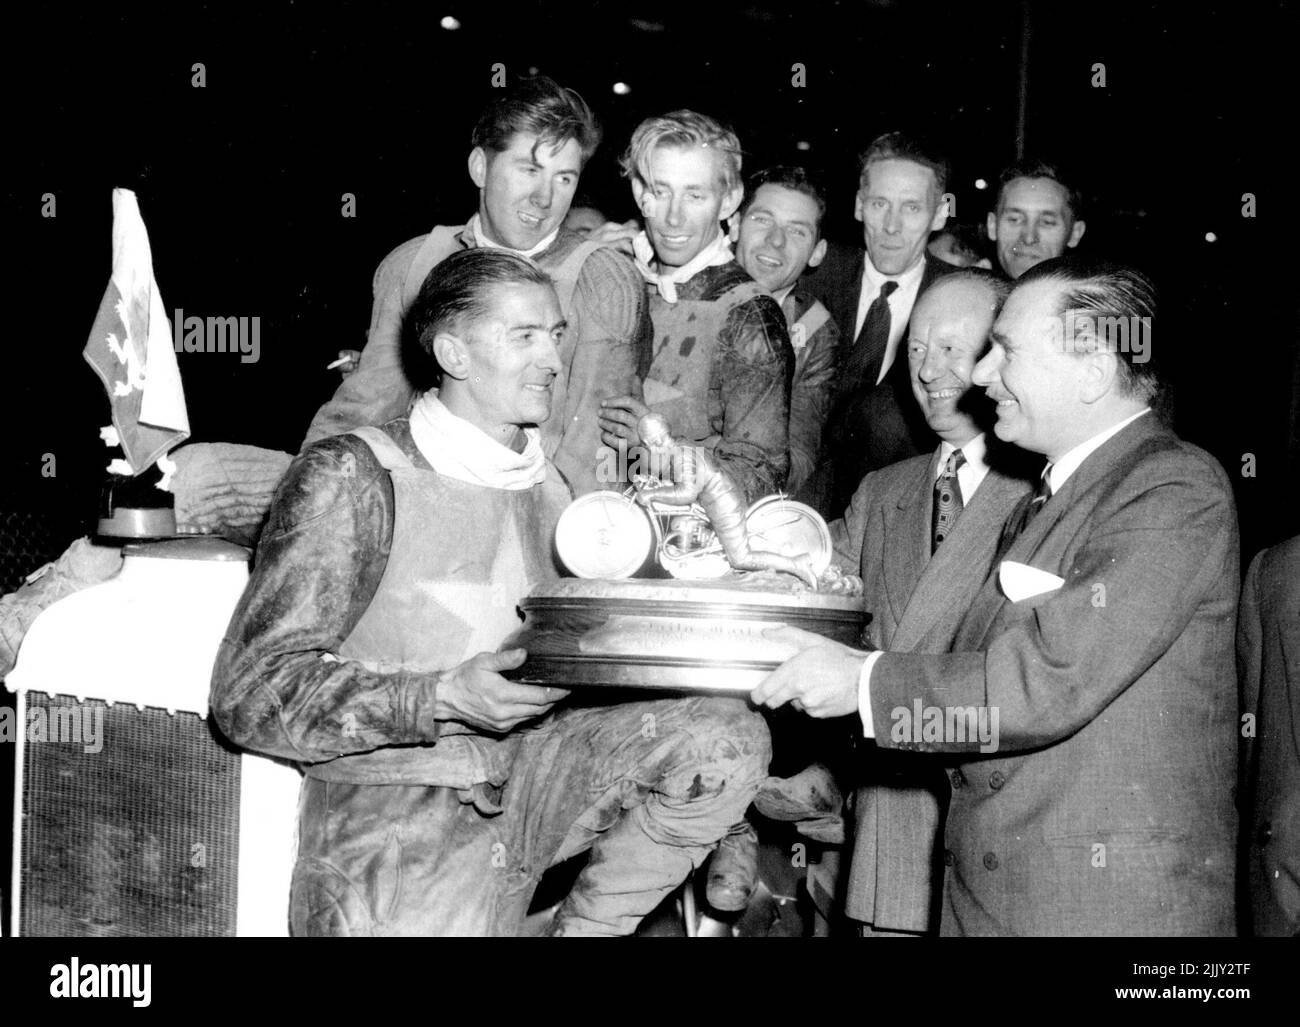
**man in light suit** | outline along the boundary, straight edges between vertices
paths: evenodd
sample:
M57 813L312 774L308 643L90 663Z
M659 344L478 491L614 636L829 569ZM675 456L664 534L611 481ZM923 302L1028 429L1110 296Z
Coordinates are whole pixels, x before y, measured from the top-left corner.
M808 292L826 306L842 335L835 392L823 436L821 464L798 495L829 519L840 515L865 473L929 450L933 438L912 399L906 364L901 357L915 301L935 279L956 269L926 252L930 234L942 228L947 218L947 161L916 140L896 131L874 139L862 156L854 213L863 226L864 249L831 245L821 265L805 279Z
M1299 535L1258 555L1251 563L1242 591L1237 641L1243 712L1250 714L1250 731L1242 730L1241 808L1246 857L1245 873L1249 894L1249 933L1264 936L1300 936L1300 539Z
M1223 470L1208 454L1179 440L1149 409L1159 385L1149 360L1155 293L1145 276L1124 267L1057 257L1032 269L1017 282L993 329L992 346L973 376L997 404L997 437L1049 458L1039 488L1012 511L991 573L958 628L951 653L861 652L791 628L772 632L798 651L753 692L754 700L774 707L789 701L817 718L860 713L864 735L883 748L916 750L940 761L961 757L951 768L941 932L946 935L1059 934L1223 935L1234 933L1236 678L1232 650L1238 590L1238 534L1232 495Z
M867 637L874 648L921 652L948 652L963 615L988 575L1004 521L1031 486L1021 471L1020 451L986 442L985 426L992 421L991 402L971 381L976 362L987 351L989 332L1010 286L990 274L963 271L941 279L919 299L912 315L907 361L913 395L931 430L941 439L937 450L878 470L864 478L843 518L830 525L836 560L843 569L860 572L872 618ZM855 808L857 826L847 900L847 915L866 924L868 935L921 934L937 929L942 871L938 832L947 798L947 780L941 765L915 753L868 749Z

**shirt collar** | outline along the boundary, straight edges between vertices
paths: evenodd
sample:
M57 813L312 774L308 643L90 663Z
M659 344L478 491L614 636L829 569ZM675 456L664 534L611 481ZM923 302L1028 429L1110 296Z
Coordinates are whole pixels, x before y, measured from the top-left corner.
M550 247L555 242L560 230L559 226L533 247L527 250L515 250L494 242L487 237L482 226L480 215L476 212L466 225L464 233L467 242L472 241L473 247L504 250L528 258L532 258Z
M1151 411L1147 407L1074 447L1051 465L1048 474L1048 481L1053 494L1057 493L1088 456L1130 424Z
M876 269L871 260L869 253L864 252L864 278L873 285L873 293L879 293L885 282L891 280L897 282L899 290L918 284L924 273L925 265L925 260L924 256L911 268L898 275L884 275Z
M979 433L962 445L958 446L946 441L941 440L938 465L936 469L936 476L954 451L960 448L968 465L982 470L987 468L987 441L984 433Z

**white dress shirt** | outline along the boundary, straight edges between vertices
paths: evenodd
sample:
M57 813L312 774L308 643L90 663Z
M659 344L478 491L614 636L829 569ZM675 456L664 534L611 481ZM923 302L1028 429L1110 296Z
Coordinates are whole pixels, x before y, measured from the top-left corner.
M1069 451L1059 460L1053 463L1047 472L1053 496L1089 455L1130 424L1148 412L1150 408L1144 409L1085 441ZM875 651L866 656L859 677L858 692L859 712L865 738L874 739L874 727L871 712L869 684L871 672L877 660L883 655L883 651ZM967 447L962 447L964 454Z
M960 446L944 441L939 448L937 460L933 468L933 477L936 482L952 453L960 448L966 461L958 468L957 477L963 503L963 507L969 503L975 492L987 475L989 468L987 464L987 445L984 433L980 433Z
M1068 479L1089 455L1124 428L1151 410L1147 407L1106 430L1094 436L1070 450L1050 466L1048 473L1049 484L1053 495L1057 493Z
M883 381L896 356L900 341L907 326L919 289L925 266L924 256L911 268L897 276L886 276L877 271L871 261L869 254L865 254L861 293L851 343L856 340L865 321L870 305L880 293L886 281L894 280L898 286L887 301L890 312L890 332L886 350L876 384Z

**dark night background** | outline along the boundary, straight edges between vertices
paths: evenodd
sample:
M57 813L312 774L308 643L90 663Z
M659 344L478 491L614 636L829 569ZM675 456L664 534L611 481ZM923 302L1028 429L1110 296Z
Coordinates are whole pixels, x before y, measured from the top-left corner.
M1297 18L1283 3L1186 4L1001 2L680 0L521 4L442 0L409 8L378 3L264 4L254 11L216 5L54 7L5 13L3 219L8 282L6 443L0 450L0 593L91 528L109 454L97 437L110 412L104 391L81 355L111 271L112 187L135 189L149 233L157 282L169 314L261 317L261 360L245 365L236 353L178 354L195 441L234 441L295 452L313 414L339 381L324 365L366 339L374 267L391 248L438 223L462 224L478 203L465 169L471 126L492 92L493 64L503 64L512 79L536 69L580 90L604 122L607 140L585 172L580 189L618 220L634 213L615 160L640 118L686 105L731 121L747 149L746 168L798 161L822 172L831 190L827 235L861 243L852 214L857 152L877 133L900 128L940 139L954 163L958 221L981 224L995 195L974 189L1015 158L1021 77L1026 85L1025 149L1073 169L1090 199L1083 251L1128 261L1155 275L1163 291L1152 351L1174 380L1176 429L1220 458L1236 488L1242 527L1242 569L1257 550L1300 531L1293 494L1300 475L1300 354L1293 252L1297 244L1294 146ZM0 762L0 819L11 820L9 757ZM342 193L356 194L357 217L341 217ZM193 63L205 64L206 88L191 87ZM57 218L41 217L44 193L56 196ZM1255 195L1257 217L1242 217L1243 193ZM792 87L793 64L805 65L806 88ZM1105 65L1106 87L1093 87L1094 64ZM41 474L53 453L56 475Z
M822 170L832 193L827 235L861 242L851 215L857 152L876 133L902 127L941 139L954 162L958 221L982 223L994 193L973 188L1015 157L1023 9L1028 11L1026 148L1074 168L1091 199L1083 250L1129 261L1157 275L1164 303L1152 347L1174 376L1179 433L1214 451L1236 483L1243 525L1243 557L1299 530L1286 495L1300 468L1296 434L1295 194L1290 179L1296 18L1283 4L1106 4L871 2L608 2L512 6L451 0L410 9L380 4L270 5L249 14L217 5L46 10L11 24L4 78L9 109L4 221L10 269L9 430L0 471L0 509L37 508L83 532L108 460L96 430L109 421L107 398L80 355L110 273L112 187L134 188L149 232L157 281L169 313L262 317L261 361L244 365L237 354L178 354L195 441L233 441L295 451L313 413L339 380L325 366L341 347L362 348L369 317L371 273L386 252L437 223L462 223L477 205L465 168L470 128L491 92L492 65L502 62L512 79L535 68L579 89L603 119L607 137L579 187L620 220L633 212L614 162L638 119L686 105L732 121L748 151L746 171L780 160ZM42 193L56 194L57 218L41 217ZM356 194L357 217L341 217L341 195ZM1242 195L1255 194L1259 216L1242 218ZM193 63L206 65L206 88L191 87ZM805 64L806 88L791 87L793 63ZM43 454L55 454L57 476L41 477ZM1242 477L1243 454L1255 454L1256 477ZM1095 63L1105 64L1106 87L1092 86ZM459 31L439 27L444 14L460 19Z

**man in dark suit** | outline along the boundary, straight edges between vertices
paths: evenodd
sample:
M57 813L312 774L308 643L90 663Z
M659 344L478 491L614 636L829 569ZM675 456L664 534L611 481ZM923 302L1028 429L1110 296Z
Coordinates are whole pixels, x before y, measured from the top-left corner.
M1080 192L1066 181L1059 167L1030 158L1018 161L1001 172L995 209L987 214L986 230L989 240L995 243L1000 270L1011 280L1017 279L1036 264L1061 255L1077 246L1085 231Z
M949 652L962 617L989 573L1004 521L1032 485L1009 457L1022 451L986 441L985 427L993 420L989 399L971 383L974 366L987 349L989 332L1010 286L990 274L961 271L940 280L918 300L911 321L906 361L914 400L940 443L935 451L876 470L862 481L844 517L830 526L837 563L860 573L871 618L868 637L874 648L921 652ZM857 826L847 898L847 915L866 924L868 935L921 934L937 929L943 869L937 842L948 782L938 763L918 754L872 748L867 751L855 808Z
M826 306L842 335L835 396L825 431L821 464L799 496L828 518L839 517L865 473L929 450L933 438L913 402L905 361L898 358L916 298L937 278L955 269L927 253L929 234L942 228L948 213L945 191L948 174L947 162L900 132L875 138L861 157L860 183L855 202L855 218L863 224L865 250L832 245L819 268L807 278L808 291Z
M1237 640L1237 654L1244 712L1251 716L1243 725L1241 802L1251 933L1268 936L1294 936L1300 934L1300 539L1300 535L1260 554L1251 564L1242 591Z
M860 713L864 735L881 747L930 753L951 768L941 932L947 935L1054 934L1228 935L1234 932L1234 780L1237 701L1232 646L1238 591L1238 532L1231 490L1223 470L1208 454L1179 440L1150 410L1159 382L1129 333L1149 330L1156 308L1151 282L1133 269L1058 257L1021 277L994 325L991 350L973 375L997 404L997 437L1049 458L1039 488L1016 507L1003 533L996 565L961 621L951 653L861 652L791 628L769 632L799 650L753 692L753 699L773 707L790 701L817 718Z

